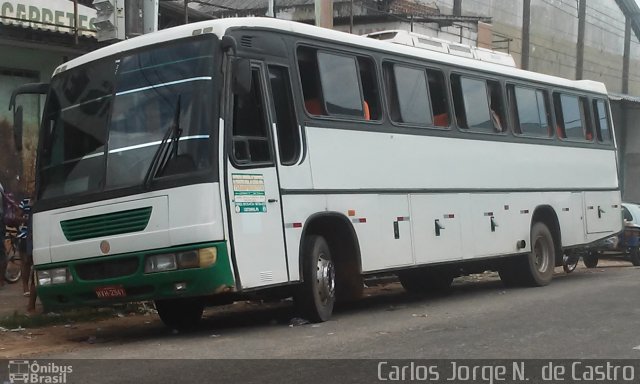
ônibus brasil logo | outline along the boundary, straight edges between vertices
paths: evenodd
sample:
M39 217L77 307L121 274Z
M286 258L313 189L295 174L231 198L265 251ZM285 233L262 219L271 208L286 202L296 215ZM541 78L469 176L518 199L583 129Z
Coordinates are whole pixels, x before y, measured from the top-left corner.
M68 382L68 375L73 372L72 365L62 365L52 362L38 363L38 361L20 360L9 360L8 367L9 381L4 384L14 384L20 383L29 384L64 384Z

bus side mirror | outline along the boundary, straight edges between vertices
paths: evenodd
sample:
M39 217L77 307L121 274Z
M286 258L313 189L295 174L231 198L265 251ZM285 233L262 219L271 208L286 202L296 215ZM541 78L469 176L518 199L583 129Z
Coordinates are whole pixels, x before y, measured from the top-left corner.
M240 95L244 95L249 94L251 90L252 80L251 66L248 59L239 59L235 58L232 63L232 90L234 94Z
M22 151L23 123L23 107L19 105L16 105L16 97L23 94L44 95L48 93L49 87L49 83L30 83L28 84L24 84L14 89L10 97L9 110L13 110L14 130L14 140L17 151Z
M23 106L17 106L14 111L13 116L14 140L15 145L17 150L20 151L22 150L23 125Z

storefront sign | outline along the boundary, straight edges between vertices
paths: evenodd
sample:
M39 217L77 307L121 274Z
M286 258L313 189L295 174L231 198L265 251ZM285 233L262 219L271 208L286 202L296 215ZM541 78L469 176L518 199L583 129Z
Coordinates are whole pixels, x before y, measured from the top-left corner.
M44 29L72 33L75 19L74 14L74 5L72 1L66 0L39 0L21 1L17 0L7 1L0 0L0 23L5 24L15 24L38 29ZM95 30L93 24L96 19L96 10L92 8L78 4L78 17L79 21L78 26L83 29ZM82 29L80 33L86 35L94 36L96 33Z

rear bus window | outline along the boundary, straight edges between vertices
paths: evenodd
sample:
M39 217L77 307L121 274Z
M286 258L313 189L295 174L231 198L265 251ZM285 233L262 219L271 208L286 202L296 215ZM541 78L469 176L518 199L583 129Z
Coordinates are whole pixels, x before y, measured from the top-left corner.
M573 140L585 140L589 141L593 140L593 133L587 117L588 105L586 98L567 94L555 93L554 100L556 116L556 128L558 137Z
M593 102L594 106L595 118L597 133L597 137L599 142L606 143L610 143L612 140L611 128L609 122L607 110L607 106L604 100L596 100Z

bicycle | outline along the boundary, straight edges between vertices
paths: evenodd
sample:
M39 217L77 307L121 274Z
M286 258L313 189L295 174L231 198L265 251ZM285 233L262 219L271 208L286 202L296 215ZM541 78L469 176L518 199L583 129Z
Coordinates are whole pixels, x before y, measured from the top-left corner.
M20 228L5 226L5 233L6 233L3 244L5 247L7 258L7 267L4 276L5 281L9 283L15 283L19 281L22 275L22 256L21 252L24 248L23 242L26 242L27 229L23 224Z
M7 267L5 271L4 278L8 283L15 283L19 281L23 273L23 260L22 258L27 247L28 227L26 224L28 220L28 216L31 211L31 200L27 198L20 200L18 207L22 212L22 222L18 225L5 225L5 235L2 246L5 247L7 262Z

